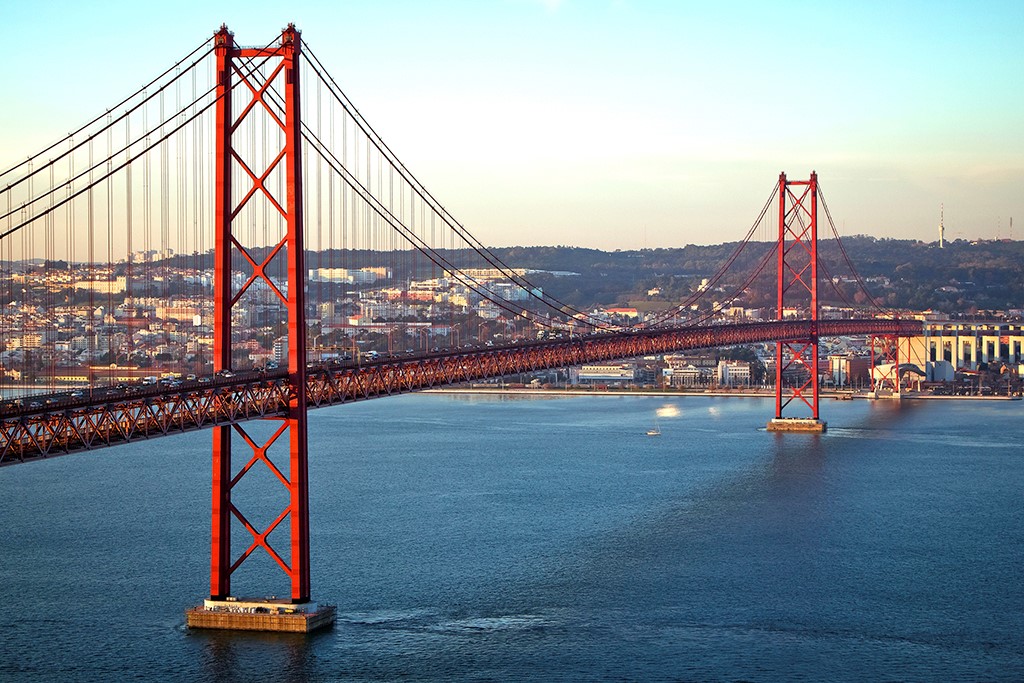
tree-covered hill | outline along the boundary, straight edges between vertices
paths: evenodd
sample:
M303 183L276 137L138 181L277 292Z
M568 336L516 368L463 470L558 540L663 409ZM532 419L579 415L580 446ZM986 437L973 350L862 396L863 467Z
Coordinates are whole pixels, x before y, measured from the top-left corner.
M949 313L970 313L979 309L1011 309L1024 307L1024 241L950 242L941 250L935 243L856 236L843 239L845 250L860 277L866 281L869 294L886 307L939 310ZM737 242L706 246L690 245L682 248L608 252L570 247L512 247L493 250L509 266L551 271L572 271L574 276L535 274L529 278L561 300L575 306L608 305L646 299L650 290L659 289L656 300L680 301L706 278L711 278L736 250ZM716 292L722 300L739 290L767 256L765 271L747 286L741 302L748 307L770 306L776 299L775 262L771 244L752 243L741 251ZM819 289L824 304L869 304L835 240L820 241L821 276L838 284L834 286L821 285Z

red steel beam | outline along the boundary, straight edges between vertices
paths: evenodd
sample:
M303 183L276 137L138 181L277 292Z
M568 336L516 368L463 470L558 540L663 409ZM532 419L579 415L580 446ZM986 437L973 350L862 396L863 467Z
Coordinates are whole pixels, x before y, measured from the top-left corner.
M215 233L214 332L213 357L214 371L219 371L231 368L231 220L232 216L231 197L231 139L232 123L231 72L236 52L232 33L223 25L214 37L217 66L217 93L215 140ZM225 599L230 593L230 530L231 428L227 425L213 427L212 450L211 524L211 572L210 593L212 599Z
M284 158L286 177L288 288L287 302L289 339L288 355L289 384L299 389L289 393L288 429L290 437L290 493L292 598L294 602L307 602L310 596L308 494L308 462L306 384L305 278L302 203L300 92L298 60L300 52L300 34L291 23L282 33L282 60L285 66L285 137Z
M804 339L779 340L776 345L776 418L782 418L784 410L795 401L809 408L815 420L819 419L819 383L818 331L816 327L819 320L817 260L817 174L812 172L808 181L789 181L784 173L780 173L778 190L779 200L777 258L777 320L785 320L785 310L792 297L791 290L796 289L796 294L809 296L810 332ZM808 374L799 385L787 389L784 385L784 372L795 367ZM798 193L793 191L793 187L802 188Z
M815 328L820 336L912 336L924 333L921 321L889 319L847 320L794 320L614 333L454 352L395 360L385 360L311 373L305 380L307 409L449 385L454 383L598 361L729 345L806 340ZM212 385L197 384L176 390L155 388L134 395L122 395L100 400L70 399L42 408L0 412L0 466L112 446L145 439L287 415L295 389L287 369L275 372L218 380Z
M261 450L239 424L215 426L212 449L213 471L211 555L211 599L222 599L231 594L231 574L259 547L264 548L290 578L292 602L307 602L310 596L309 571L308 476L305 339L304 262L302 207L300 92L299 79L300 34L292 24L283 30L279 47L257 49L235 48L232 34L223 26L214 36L218 65L216 172L216 198L214 370L231 370L232 354L231 311L251 285L260 280L281 301L287 313L289 337L288 364L284 411L272 417L284 422L280 431L288 431L289 467L286 482L289 502L274 526L289 518L290 535L289 562L284 561L265 539L271 530L257 531L231 502L231 491L249 468L232 477L231 451L233 432L254 452ZM243 244L244 230L235 235L233 221L256 195L264 198L285 220L285 235L260 264L247 253L254 245ZM267 168L253 170L232 143L232 134L256 110L266 114L270 128L278 126L283 137L283 148L267 157ZM254 544L235 560L230 545L233 517L254 537ZM287 258L287 294L283 293L265 272L270 261ZM240 290L233 291L232 255L236 249L252 269ZM279 167L285 176L285 197L275 197L264 181ZM266 98L281 81L284 101L283 119ZM243 171L238 180L249 185L235 206L232 202L234 169ZM248 91L249 100L236 119L232 111L232 98ZM258 60L240 70L235 60ZM266 75L261 70L263 63L271 67Z

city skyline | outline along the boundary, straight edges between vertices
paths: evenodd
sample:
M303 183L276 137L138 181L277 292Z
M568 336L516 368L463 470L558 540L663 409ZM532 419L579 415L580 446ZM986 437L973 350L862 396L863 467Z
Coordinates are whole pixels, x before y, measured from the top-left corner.
M977 9L953 4L859 4L855 9L789 2L781 8L746 4L722 9L691 3L510 0L490 3L308 3L279 11L268 3L180 4L171 16L118 1L95 8L60 1L38 6L3 3L11 32L22 46L0 79L12 105L0 114L3 169L39 150L137 89L226 23L243 45L269 42L290 21L404 163L484 243L497 246L562 244L603 249L657 248L737 240L750 225L782 170L795 179L817 171L840 233L937 241L940 204L948 240L1012 238L1010 219L1024 215L1023 97L1014 83L1022 62L1012 38L1024 10L1012 2L990 2Z

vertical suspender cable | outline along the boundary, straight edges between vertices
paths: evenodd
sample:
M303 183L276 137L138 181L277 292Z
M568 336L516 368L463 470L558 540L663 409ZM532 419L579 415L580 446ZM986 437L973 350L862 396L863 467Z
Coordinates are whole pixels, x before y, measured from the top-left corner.
M94 146L91 138L88 145L89 181L87 196L88 269L87 274L89 312L88 310L89 330L89 383L92 387L95 383L94 372L97 343L97 332L95 318L95 244L94 240L95 228L93 174Z
M107 244L107 279L106 285L107 295L107 304L103 322L107 337L107 362L112 367L116 362L116 355L114 327L112 323L114 311L113 302L113 291L116 278L115 267L113 255L114 228L113 193L113 179L108 177L106 182ZM113 165L112 153L113 147L111 118L108 113L107 142L107 174L110 175ZM111 384L117 383L110 372Z
M126 331L126 354L130 360L134 350L134 320L137 307L135 300L135 290L133 278L133 247L132 236L134 228L132 207L133 199L132 167L130 162L125 168L125 241L126 263L125 280L126 284L125 293L125 299L126 309L125 313ZM131 127L126 124L125 130L126 144L131 142ZM130 150L126 148L126 155L130 155ZM129 299L133 305L128 307ZM134 365L130 361L128 365Z

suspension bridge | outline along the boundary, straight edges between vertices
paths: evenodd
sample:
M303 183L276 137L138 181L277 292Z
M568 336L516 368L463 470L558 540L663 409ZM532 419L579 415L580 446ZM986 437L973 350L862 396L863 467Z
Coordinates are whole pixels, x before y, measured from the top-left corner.
M2 371L6 387L0 409L0 466L203 429L212 430L211 598L188 615L191 626L308 630L331 622L333 611L310 601L307 416L310 409L476 380L615 359L740 344L776 343L776 410L769 429L820 431L818 342L821 337L868 335L897 368L897 338L920 333L921 325L876 308L855 319L821 319L819 283L835 283L818 251L818 223L829 225L850 276L864 288L835 231L815 173L798 181L781 174L752 226L719 271L684 300L631 325L567 304L531 281L531 272L507 263L473 236L417 179L360 113L293 25L265 46L240 46L225 26L152 81L97 118L0 175L0 210ZM233 502L232 492L256 466L265 466L282 485L284 505L270 524L259 530ZM239 602L231 575L260 549L269 555L287 578L291 595L283 601ZM775 319L741 324L716 323L717 314L760 278L773 279ZM738 277L729 270L744 252L756 254L756 266ZM251 423L276 425L267 439L255 436ZM550 330L543 340L516 331ZM387 349L366 350L387 338Z

